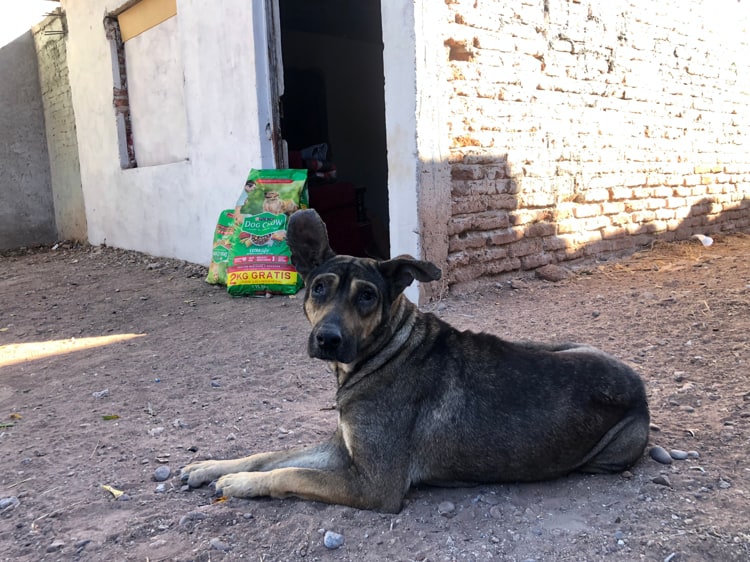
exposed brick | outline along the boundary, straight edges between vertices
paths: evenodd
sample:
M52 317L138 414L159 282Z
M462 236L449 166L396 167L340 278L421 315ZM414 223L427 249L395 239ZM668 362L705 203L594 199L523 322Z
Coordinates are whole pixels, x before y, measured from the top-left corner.
M525 233L525 237L532 238L550 236L556 234L557 226L553 223L544 222L540 222L529 225L526 229Z
M582 201L586 203L591 203L607 201L609 200L610 194L609 190L604 188L597 189L591 189L587 190L582 193Z
M667 220L675 218L675 211L671 209L662 208L655 211L655 216L657 220Z
M592 217L598 215L602 212L602 207L598 204L587 204L585 205L579 205L573 208L572 211L574 217L579 218Z
M554 259L552 255L544 253L538 253L534 254L521 257L521 268L525 270L537 268L552 263Z
M552 236L542 239L542 251L548 252L551 251L563 249L567 247L567 242L565 239L558 236Z
M524 234L523 228L519 227L514 227L498 231L487 233L487 237L489 244L496 245L500 245L509 244L523 238Z
M672 196L673 192L673 188L666 186L660 186L652 189L651 192L651 197L658 198L666 198Z
M484 247L487 242L487 238L482 234L473 232L450 237L449 240L448 252L453 252L465 250L472 248Z
M628 236L628 232L626 228L614 226L602 228L601 234L604 239L610 239L624 237Z
M607 216L599 215L601 216L591 217L580 221L580 225L582 230L590 231L597 230L604 228L611 225L611 220Z
M695 232L727 232L750 227L750 160L744 148L750 133L750 93L736 77L750 71L745 36L727 33L722 25L707 24L695 35L690 17L665 18L665 14L688 14L699 5L698 0L667 0L659 11L644 3L631 3L628 10L591 18L589 11L599 5L554 0L549 9L561 17L545 19L540 4L488 0L476 6L470 2L445 2L448 15L444 36L454 38L448 41L451 80L445 104L450 139L457 139L448 153L452 185L450 247L470 246L460 260L451 253L450 283L553 261L577 260L614 252L628 251L655 241L685 239ZM726 16L744 27L750 24L750 15L736 7ZM668 80L634 80L633 76L669 76ZM496 215L485 215L489 211L506 211L507 224Z
M608 215L623 213L625 210L625 203L620 201L616 202L608 202L602 203L602 213Z
M524 225L538 222L552 220L553 214L550 210L544 209L524 210L515 210L510 216L511 225Z
M628 188L622 187L615 187L610 190L611 194L611 199L617 201L628 200L633 197L633 190Z
M509 248L511 257L519 257L526 256L540 252L542 248L542 242L538 239L529 239L525 238L511 244Z

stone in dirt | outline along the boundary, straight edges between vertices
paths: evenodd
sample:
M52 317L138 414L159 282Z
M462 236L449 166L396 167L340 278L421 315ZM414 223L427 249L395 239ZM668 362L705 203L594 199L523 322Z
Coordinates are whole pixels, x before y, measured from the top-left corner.
M652 481L653 483L664 486L671 487L671 483L668 477L663 475L662 475L655 477Z
M324 538L324 543L325 547L332 550L341 547L344 543L344 538L342 534L336 533L332 531L326 531Z
M14 508L21 504L17 496L10 496L5 498L0 499L0 510L3 510L7 508L12 505Z
M456 507L452 502L446 501L439 504L438 509L439 514L445 517L451 517L455 515Z
M65 544L63 541L55 541L48 545L48 546L46 550L47 553L51 553L55 552L64 548Z
M159 482L163 482L167 480L171 475L171 469L167 465L158 466L154 471L153 477L155 481Z
M669 453L663 447L655 446L650 449L649 454L652 459L662 464L672 465L673 459Z
M219 551L227 552L231 550L231 546L227 543L217 538L212 538L209 542L212 548L216 550L221 550Z
M566 268L556 265L550 264L541 267L535 270L536 277L546 281L555 282L559 282L572 276L572 272Z

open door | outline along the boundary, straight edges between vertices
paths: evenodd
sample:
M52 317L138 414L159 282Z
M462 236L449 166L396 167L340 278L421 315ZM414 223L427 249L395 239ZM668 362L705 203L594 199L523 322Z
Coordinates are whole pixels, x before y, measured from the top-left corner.
M389 214L382 34L380 0L328 0L324 3L306 0L266 0L268 51L273 121L270 133L277 167L308 168L311 206L320 213L327 225L333 249L340 253L381 258L390 257Z

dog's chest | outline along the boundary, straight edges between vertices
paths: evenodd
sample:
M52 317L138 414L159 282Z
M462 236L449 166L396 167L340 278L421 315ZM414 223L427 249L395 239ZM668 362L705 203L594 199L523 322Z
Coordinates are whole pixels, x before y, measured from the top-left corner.
M338 425L340 430L344 445L350 457L354 457L353 456L354 432L352 427L339 411Z

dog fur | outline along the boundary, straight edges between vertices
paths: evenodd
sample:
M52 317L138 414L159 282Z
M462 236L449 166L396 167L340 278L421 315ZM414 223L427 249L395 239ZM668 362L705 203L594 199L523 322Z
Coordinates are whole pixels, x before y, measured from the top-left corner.
M280 498L289 496L397 513L410 486L421 483L451 486L474 483L533 481L558 477L575 471L609 473L626 470L642 456L649 433L649 413L643 381L630 367L598 349L578 344L513 343L488 334L458 331L434 315L423 313L401 293L415 280L426 282L438 279L442 273L434 264L403 255L384 262L335 254L329 246L325 225L313 209L292 214L287 236L295 264L306 283L304 311L312 326L308 344L309 356L327 361L337 379L338 428L323 444L279 452L261 453L234 460L207 460L184 467L182 475L192 488L216 480L217 494L239 497L270 496Z

